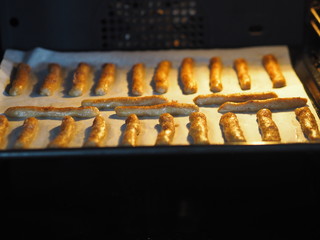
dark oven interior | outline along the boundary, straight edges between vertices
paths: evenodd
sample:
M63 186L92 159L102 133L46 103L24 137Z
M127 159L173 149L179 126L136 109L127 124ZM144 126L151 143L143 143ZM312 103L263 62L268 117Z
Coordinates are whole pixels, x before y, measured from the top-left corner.
M252 146L248 148L240 146L218 146L208 149L200 147L179 147L154 149L146 147L132 150L112 148L105 152L96 149L85 151L54 151L44 154L38 151L15 154L10 152L0 160L1 177L4 204L2 217L5 221L1 235L8 233L17 239L35 238L56 239L91 239L95 238L122 239L228 239L241 236L252 239L319 239L320 185L318 156L319 145L288 145L282 146ZM0 42L2 56L6 49L28 50L39 47L60 51L107 51L116 50L125 51L146 50L232 48L271 45L288 45L292 64L318 111L320 103L320 0L223 1L213 0L108 0L74 1L12 0L3 2L0 11Z

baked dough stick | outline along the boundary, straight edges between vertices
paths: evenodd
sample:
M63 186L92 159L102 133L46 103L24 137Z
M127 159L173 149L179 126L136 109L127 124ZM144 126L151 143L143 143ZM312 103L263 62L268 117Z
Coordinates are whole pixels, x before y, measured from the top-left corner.
M268 109L262 109L257 112L257 116L258 124L262 138L263 141L281 141L281 140L278 128L272 119L272 114L270 110Z
M115 80L116 65L112 63L107 63L102 66L102 72L97 85L95 89L95 94L98 95L105 95L107 92L109 87Z
M38 131L38 121L36 118L32 117L25 119L24 124L23 122L22 130L15 143L14 146L15 149L24 149L28 148L35 137Z
M242 58L241 58L234 60L234 67L237 73L238 80L240 85L240 88L243 90L249 90L251 87L251 80L250 76L248 72L248 65L246 60Z
M143 88L145 76L145 67L143 63L136 63L132 68L132 94L136 96L140 96L143 95Z
M193 99L194 103L200 106L212 105L214 104L218 105L222 104L226 102L244 102L250 100L259 100L272 98L276 98L278 97L276 93L272 92L258 92L254 93L237 93L227 94L215 93L204 95L199 95Z
M87 106L83 107L49 107L27 106L15 106L17 107L11 107L9 108L5 111L5 115L12 117L24 118L33 117L39 117L58 118L62 118L69 115L74 117L83 118L89 118L97 116L100 113L98 108L94 107Z
M55 63L52 63L48 65L49 72L45 79L43 84L40 89L40 95L46 96L50 96L58 89L59 85L61 82L61 67L60 65Z
M256 112L263 108L267 108L271 110L287 110L299 107L305 106L307 102L307 98L293 97L291 98L272 98L264 100L251 100L244 102L238 103L232 102L228 102L224 103L218 108L218 112L222 113L229 112Z
M243 132L239 124L238 118L237 117L234 113L230 112L229 112L222 115L219 123L222 128L223 134L226 142L245 142L246 140L244 136Z
M207 122L205 114L204 114L200 112L194 112L190 114L189 119L190 123L189 134L193 139L194 144L202 145L209 144Z
M180 75L181 82L183 87L183 92L186 94L192 94L197 92L198 86L197 88L197 83L194 77L194 60L191 58L184 58L181 64Z
M175 128L174 119L172 115L168 113L162 113L159 118L159 122L161 126L162 129L158 134L155 145L170 145L172 142L175 132Z
M262 62L273 84L273 88L280 88L285 86L286 84L286 80L283 75L280 69L280 67L277 60L274 55L270 54L263 56Z
M62 121L58 135L48 144L48 148L67 148L69 145L74 135L75 129L75 120L70 116L65 116Z
M28 84L29 80L30 74L31 69L29 65L24 63L20 63L17 68L15 75L15 77L12 82L12 84L9 91L9 95L13 96L20 95L21 95L26 88Z
M84 147L100 147L102 146L102 142L106 135L106 123L104 117L100 116L102 115L97 115L99 116L96 116L93 122L89 136L85 143L84 142Z
M188 116L189 115L193 112L195 112L199 111L199 107L193 104L170 102L171 103L166 103L150 106L120 106L115 108L115 111L118 116L126 117L132 114L136 114L138 116L159 117L162 113L168 113L175 116L176 115Z
M78 65L73 76L73 85L70 91L69 90L69 95L75 97L83 95L85 88L86 90L89 74L91 69L89 65L86 63L81 62Z
M210 72L210 91L214 92L218 92L222 91L223 88L221 79L222 65L221 59L218 57L212 57L210 60L210 66L209 64Z
M164 60L159 63L155 72L154 78L155 86L155 91L162 94L167 92L168 91L169 81L169 75L171 67L171 62L166 60Z
M140 133L141 129L141 127L140 122L138 118L135 114L130 114L132 115L129 115L125 122L126 123L126 127L123 134L122 143L123 146L136 146L137 138Z
M82 101L81 105L84 106L91 106L96 107L100 109L112 109L118 106L146 106L159 104L168 102L169 100L165 97L164 96L152 95L153 96L132 97L119 97L100 99L87 99Z
M318 126L316 120L314 116L308 107L303 107L295 109L295 113L297 118L300 123L303 132L308 139L312 141L319 141L320 139L320 134Z
M2 148L2 143L3 145L5 135L9 126L9 124L8 120L4 115L0 115L0 148Z

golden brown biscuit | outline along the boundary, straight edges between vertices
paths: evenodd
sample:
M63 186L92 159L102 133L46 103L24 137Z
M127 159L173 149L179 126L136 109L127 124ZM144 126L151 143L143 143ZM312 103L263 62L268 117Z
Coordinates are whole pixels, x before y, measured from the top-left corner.
M140 96L143 95L143 89L145 77L145 65L142 63L136 63L132 68L132 94L136 96Z
M226 102L244 102L250 100L260 100L272 98L276 98L278 97L276 93L272 92L257 92L255 93L237 93L227 94L215 93L204 95L199 95L193 99L194 103L198 105L199 106L203 106L215 104L219 105L222 104Z
M189 134L193 139L193 143L198 145L202 145L209 144L208 134L208 130L206 116L201 112L192 112L189 117L190 123Z
M314 141L320 141L320 134L318 126L316 120L314 116L308 107L303 107L295 109L295 113L298 120L305 135L309 140Z
M248 71L248 64L246 60L242 58L241 58L234 60L234 67L237 73L239 83L242 90L249 90L251 87L251 78Z
M229 112L222 115L219 123L222 128L223 134L226 142L245 142L246 140L244 136L243 132L239 124L238 118L237 117L234 113L230 112Z
M151 106L120 106L115 108L115 111L118 116L122 116L123 117L128 116L132 114L136 114L138 116L159 117L161 114L165 113L169 113L172 115L181 115L183 116L190 115L192 112L199 111L199 107L197 105L184 103L170 102L169 103L165 103Z
M89 136L85 143L84 142L84 147L102 147L102 142L106 135L106 123L104 117L101 116L101 115L97 115L99 116L96 116L93 122Z
M49 72L47 75L40 89L40 95L47 96L51 96L58 88L61 83L62 78L61 77L62 70L60 65L56 63L52 63L48 65L48 68Z
M15 74L15 78L13 79L12 84L9 91L9 95L14 96L21 95L28 85L29 81L30 73L31 69L29 65L24 63L20 63L17 68L17 70Z
M168 113L162 113L159 118L159 122L161 126L162 129L158 134L155 145L170 145L172 142L175 132L175 128L174 119L172 115Z
M7 118L3 115L0 115L0 148L2 148L4 143L4 139L8 128L9 126L9 122Z
M118 106L147 106L159 104L169 102L169 100L165 97L163 96L153 95L151 96L131 97L117 97L101 99L86 99L82 101L81 105L84 106L91 106L96 107L100 109L112 109Z
M84 92L87 87L88 83L88 79L91 68L87 63L82 62L78 64L78 65L73 76L73 85L69 93L70 96L77 97L83 95Z
M273 88L280 88L286 86L286 80L283 75L281 71L280 66L275 56L271 54L266 54L268 55L263 56L262 62L273 84Z
M214 92L218 92L222 91L223 88L221 78L221 74L223 66L222 67L222 62L220 57L213 57L210 60L209 70L210 72L209 80L210 79L209 87L210 85L210 91Z
M132 146L132 147L136 146L137 142L137 138L140 133L141 129L140 122L138 118L135 114L130 114L126 120L126 128L125 128L122 140L122 145L125 146Z
M181 64L180 75L181 82L183 87L183 90L184 94L191 94L196 93L198 88L197 83L194 77L194 62L193 58L184 58Z
M25 119L24 124L23 122L22 130L14 145L14 148L17 149L24 149L29 148L30 145L34 139L38 131L39 126L38 125L38 121L36 118L32 117Z
M261 109L257 112L256 116L257 115L258 124L262 138L263 141L281 141L281 140L278 128L274 121L272 119L272 114L270 110L268 109Z
M259 110L263 108L267 108L271 110L288 110L294 108L305 106L307 102L307 98L293 97L291 98L272 98L264 100L251 100L244 102L238 103L232 102L228 102L224 103L218 108L218 112L222 113L229 112L256 112Z
M155 87L155 91L162 94L162 93L166 93L168 91L169 83L169 75L171 67L171 62L166 60L162 60L158 65L155 72L154 77Z
M48 144L48 148L67 148L69 145L74 135L76 126L75 124L75 120L70 116L65 116L62 121L58 135Z
M5 115L12 117L22 118L35 117L62 118L69 115L74 117L85 118L89 118L97 116L99 113L99 109L95 107L86 106L84 107L49 107L27 106L15 106L17 107L12 107L8 108L5 112Z
M102 72L97 85L95 89L95 94L98 95L104 95L106 94L108 90L110 85L115 81L116 65L112 63L107 63L102 66Z

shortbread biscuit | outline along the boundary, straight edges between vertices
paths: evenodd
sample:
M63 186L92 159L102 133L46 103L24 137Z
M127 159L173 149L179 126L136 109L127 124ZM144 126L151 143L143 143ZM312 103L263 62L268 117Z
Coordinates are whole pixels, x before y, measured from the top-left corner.
M140 122L138 118L135 114L132 114L128 116L125 123L126 123L126 127L123 134L122 143L121 145L126 146L131 146L133 147L137 145L137 140L139 133L140 135L141 127Z
M16 74L15 72L15 77L12 82L9 92L9 95L14 96L21 95L27 87L29 83L29 81L31 69L29 65L24 63L20 63L17 67Z
M138 116L159 117L161 114L165 113L169 113L174 116L178 115L183 116L187 116L189 115L193 112L199 111L199 107L197 105L184 103L170 102L169 103L165 103L151 106L120 106L115 108L115 111L118 116L122 116L123 117L128 116L132 114L136 114Z
M172 143L175 132L175 127L174 118L171 114L167 113L162 113L159 118L159 122L161 126L161 131L158 133L155 145L169 145Z
M202 145L209 144L208 134L208 130L207 121L205 114L201 112L192 112L189 117L190 125L189 130L189 134L193 139L193 143L198 145Z
M262 138L263 141L281 141L281 139L278 127L272 119L272 113L269 109L265 109L265 108L259 110L256 115L257 117L258 124Z

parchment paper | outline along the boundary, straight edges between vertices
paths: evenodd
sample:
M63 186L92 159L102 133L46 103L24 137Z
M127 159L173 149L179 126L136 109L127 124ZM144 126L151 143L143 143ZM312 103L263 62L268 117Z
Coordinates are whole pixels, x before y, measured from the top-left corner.
M249 65L249 70L252 80L251 89L246 92L274 91L281 97L304 97L309 99L300 80L295 73L291 65L287 46L266 46L264 47L255 47L231 49L189 50L142 51L80 52L60 52L37 48L29 52L20 51L11 49L7 50L1 63L0 76L0 113L4 112L8 107L13 106L33 105L38 106L80 106L83 99L94 98L103 98L119 96L130 96L128 73L134 63L141 62L145 63L146 67L145 89L144 96L156 94L153 90L152 76L159 61L166 59L172 61L173 65L170 74L170 82L169 91L163 95L172 100L188 103L193 103L193 98L200 94L211 94L209 87L209 59L214 56L220 56L224 66L222 74L223 93L244 92L240 88L236 74L233 68L233 61L237 58L245 58ZM279 128L283 143L307 142L293 111L273 112L273 118ZM8 96L7 89L13 67L20 62L24 62L30 65L32 69L32 75L30 84L24 94L20 96ZM178 81L178 71L183 57L191 57L195 59L196 66L195 71L195 77L198 83L198 92L190 95L184 95ZM39 96L39 89L47 73L47 65L52 62L60 63L64 70L64 81L59 91L52 96ZM69 97L68 92L71 86L72 76L77 64L82 61L92 65L93 73L89 80L89 86L85 94L80 97ZM108 125L108 132L103 146L119 146L126 118L117 117L112 110L102 110L101 114L105 117ZM262 56L269 53L274 54L280 63L281 69L287 81L287 86L279 89L273 89L271 81L261 63ZM104 96L94 96L93 90L100 74L102 64L108 62L114 62L117 66L116 80L109 90L108 94ZM55 137L59 130L61 120L51 119L39 119L40 127L38 134L30 148L45 148L51 139ZM218 106L211 107L201 107L200 111L206 114L209 128L209 139L211 144L225 144L219 124L221 114L217 112ZM253 144L262 141L255 114L239 113L237 115L247 141ZM149 146L154 145L159 129L158 118L141 118L142 130L138 138L138 145ZM175 117L176 129L173 145L187 145L192 144L192 140L188 134L189 118L185 117ZM70 147L82 147L94 119L90 119L76 119L77 130ZM2 148L9 149L13 147L14 142L21 130L23 119L10 119L10 125L7 140ZM316 117L319 125L319 120L310 100L307 101L309 106Z

